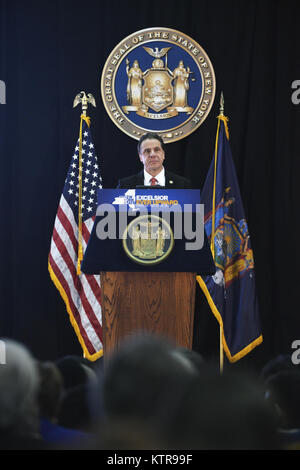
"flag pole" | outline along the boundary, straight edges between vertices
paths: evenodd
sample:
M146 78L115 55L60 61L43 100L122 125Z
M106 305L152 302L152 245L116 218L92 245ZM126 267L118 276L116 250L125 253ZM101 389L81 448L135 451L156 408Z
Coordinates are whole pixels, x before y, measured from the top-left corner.
M223 373L224 363L224 358L223 339L223 332L221 324L219 326L219 332L220 352L220 371L221 375ZM219 116L224 116L224 98L223 91L221 91L220 102L220 111ZM220 123L220 119L218 117L218 123Z
M78 247L77 270L77 274L80 275L81 273L81 263L83 259L82 226L82 131L83 121L85 121L90 128L90 119L87 115L88 102L96 106L94 97L90 94L86 95L87 94L83 91L74 98L73 108L81 103L82 107L82 111L80 123L79 142L79 155L78 153L79 161L79 178L78 185L79 183L78 194Z

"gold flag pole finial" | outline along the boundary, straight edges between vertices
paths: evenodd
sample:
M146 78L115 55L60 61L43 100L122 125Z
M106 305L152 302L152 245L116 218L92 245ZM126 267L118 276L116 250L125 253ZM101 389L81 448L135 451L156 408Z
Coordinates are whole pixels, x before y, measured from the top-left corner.
M87 115L88 103L89 103L96 107L96 103L93 95L89 93L88 95L82 90L75 98L73 104L73 108L77 106L80 102L82 106L82 111L80 123L79 144L78 165L79 169L79 173L78 177L79 181L78 200L78 249L77 270L77 274L80 275L81 273L81 262L83 259L82 229L82 173L83 169L82 164L82 132L83 122L84 120L89 128L90 126L90 119Z
M86 93L83 91L82 91L78 94L77 94L74 100L73 104L73 108L77 106L80 102L82 105L82 112L83 116L87 117L87 113L88 103L92 104L95 108L96 106L96 102L94 97L90 92L87 96Z
M228 118L225 116L224 111L224 98L223 91L221 92L220 101L220 108L219 117L218 115L219 120L221 119L224 123L225 131L227 139L229 140L229 135L228 122Z
M223 91L221 92L220 103L220 115L224 116L224 98Z

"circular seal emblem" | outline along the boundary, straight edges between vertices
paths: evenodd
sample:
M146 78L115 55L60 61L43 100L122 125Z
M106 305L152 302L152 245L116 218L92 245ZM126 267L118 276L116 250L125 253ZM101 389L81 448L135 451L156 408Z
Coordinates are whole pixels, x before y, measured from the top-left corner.
M169 224L162 218L152 214L143 215L136 218L128 224L123 236L123 247L128 257L132 260L139 264L146 265L152 265L160 263L167 258L173 249L174 243L174 237L173 232Z
M176 30L162 27L153 27L136 32L127 37L116 46L107 59L102 72L101 83L101 95L106 110L110 118L124 133L137 140L146 132L155 132L162 136L165 143L170 143L183 138L195 131L206 119L214 102L216 87L215 74L209 58L201 46L187 35Z

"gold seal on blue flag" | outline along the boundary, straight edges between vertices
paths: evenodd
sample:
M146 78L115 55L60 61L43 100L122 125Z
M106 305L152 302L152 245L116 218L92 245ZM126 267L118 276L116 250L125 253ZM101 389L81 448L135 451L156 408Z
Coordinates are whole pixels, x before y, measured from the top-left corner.
M147 131L158 133L168 143L182 139L196 130L206 119L214 102L216 87L216 81L213 67L207 54L201 46L187 35L176 30L162 27L153 27L133 33L118 44L113 50L107 59L102 72L101 83L101 95L106 110L110 118L124 133L137 140Z

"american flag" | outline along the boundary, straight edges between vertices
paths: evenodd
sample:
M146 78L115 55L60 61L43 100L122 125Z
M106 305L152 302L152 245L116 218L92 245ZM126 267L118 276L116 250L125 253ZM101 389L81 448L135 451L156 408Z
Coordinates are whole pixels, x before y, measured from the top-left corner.
M93 225L97 208L97 190L102 187L102 180L89 126L89 119L81 116L82 133L75 148L64 186L55 220L50 249L48 266L51 278L64 300L70 319L86 358L93 361L103 355L102 334L102 321L100 275L93 275L77 274L79 235L79 191L82 187L82 210L81 214L82 226L82 247L84 253ZM80 139L82 143L82 163L80 172L79 159ZM82 185L80 185L80 174Z

